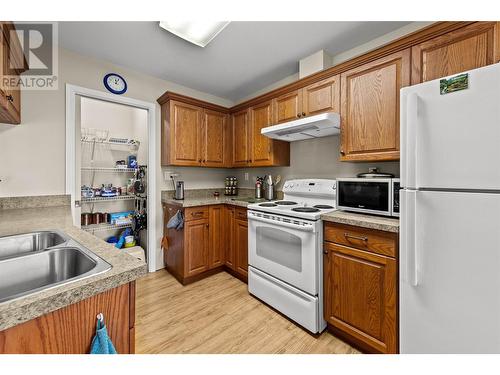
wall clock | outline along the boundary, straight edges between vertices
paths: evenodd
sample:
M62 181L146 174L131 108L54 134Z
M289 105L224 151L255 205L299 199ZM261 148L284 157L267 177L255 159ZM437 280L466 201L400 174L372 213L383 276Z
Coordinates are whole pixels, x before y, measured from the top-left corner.
M104 85L109 92L120 95L126 92L127 90L127 84L124 78L121 76L115 73L109 73L104 76L103 81Z

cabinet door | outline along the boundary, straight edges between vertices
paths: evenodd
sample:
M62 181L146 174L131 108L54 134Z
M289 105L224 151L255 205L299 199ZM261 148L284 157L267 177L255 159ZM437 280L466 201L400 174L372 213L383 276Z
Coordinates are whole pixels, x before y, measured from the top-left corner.
M209 268L215 268L224 265L225 245L226 242L224 236L225 236L224 227L225 222L224 209L223 205L209 206Z
M500 53L499 48L500 43L499 26L499 22L478 22L422 43L412 48L412 85L446 76L481 67L498 62Z
M235 224L234 230L235 232L234 236L236 257L236 272L245 277L248 277L248 226L247 221L236 219Z
M204 166L215 167L224 167L224 147L226 114L220 112L209 110L203 110L202 133L202 140L201 144L202 150L202 163Z
M170 143L171 147L170 154L170 164L184 166L199 166L201 163L200 144L202 109L198 107L180 102L174 101L170 101Z
M225 265L231 269L235 271L235 243L234 239L235 229L235 211L234 207L230 206L225 206L225 227L224 231L225 245Z
M294 120L302 116L302 88L282 95L274 99L274 123L277 124Z
M233 166L247 166L250 160L249 139L250 135L249 130L249 121L248 110L244 110L233 114L232 122L233 121L232 133L233 137Z
M22 52L19 42L15 34L9 31L14 29L13 25L5 23L0 23L3 30L0 30L0 77L8 76L15 77L19 77L19 71L23 71L24 58ZM16 85L0 89L0 122L14 124L19 124L21 119L21 98L19 84L17 81Z
M306 116L319 114L330 111L339 112L340 110L340 75L335 76L310 85L303 89L303 112Z
M397 292L396 288L397 272L395 259L331 243L324 243L324 300L325 320L335 328L361 341L375 352L386 353L397 353Z
M267 166L273 164L273 141L272 139L261 134L261 129L270 126L272 123L272 105L271 101L269 101L251 108L250 109L250 144L251 150L250 157L252 166Z
M399 160L399 108L400 88L409 85L410 80L410 50L408 49L353 69L341 74L341 151L341 160L350 161Z
M199 219L185 222L185 227L184 231L185 239L185 276L193 276L208 270L208 259L209 237L209 223L208 219Z

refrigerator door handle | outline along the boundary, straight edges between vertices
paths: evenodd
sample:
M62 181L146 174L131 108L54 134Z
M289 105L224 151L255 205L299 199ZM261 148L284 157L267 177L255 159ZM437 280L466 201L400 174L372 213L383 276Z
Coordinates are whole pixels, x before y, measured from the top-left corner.
M406 260L404 280L411 286L417 286L420 281L418 277L418 261L417 230L417 196L418 192L416 191L406 190L404 195L406 196L405 203L403 223L404 227L402 233L403 237L402 242L404 248Z
M417 188L417 164L418 124L418 110L419 98L416 93L413 92L408 95L406 101L406 127L405 131L406 135L405 140L405 154L406 165L404 165L405 169L405 179L404 188Z

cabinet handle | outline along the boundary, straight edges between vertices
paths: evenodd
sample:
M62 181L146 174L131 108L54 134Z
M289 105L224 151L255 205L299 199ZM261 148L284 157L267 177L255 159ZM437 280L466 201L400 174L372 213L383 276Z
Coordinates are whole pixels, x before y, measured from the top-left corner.
M302 116L306 116L306 113L304 112L302 112Z
M299 114L298 112L297 117L299 117L300 119L301 115L300 112Z
M202 161L202 159L201 159L198 160L200 164Z
M209 228L209 224L206 224L206 228Z
M344 150L340 150L340 154L342 155L346 155L345 154Z
M348 240L349 238L352 239L361 241L366 242L368 241L368 238L366 237L354 236L347 233L344 233L344 237Z
M12 95L7 95L6 98L9 102L13 102L14 100L14 99Z
M328 254L328 250L326 249L324 249L323 251L323 255L324 253L325 255Z

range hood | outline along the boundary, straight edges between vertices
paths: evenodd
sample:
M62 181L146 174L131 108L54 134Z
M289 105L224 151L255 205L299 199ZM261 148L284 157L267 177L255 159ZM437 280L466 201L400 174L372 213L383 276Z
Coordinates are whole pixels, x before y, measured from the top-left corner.
M267 127L261 129L261 134L270 138L289 142L335 135L339 134L340 130L340 114L332 112L328 112L317 115L302 118L278 125Z

